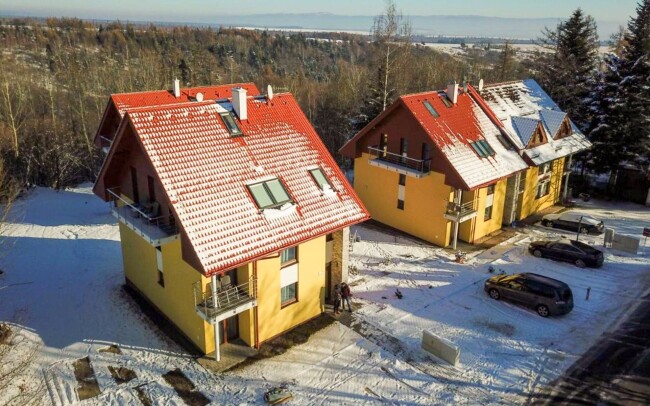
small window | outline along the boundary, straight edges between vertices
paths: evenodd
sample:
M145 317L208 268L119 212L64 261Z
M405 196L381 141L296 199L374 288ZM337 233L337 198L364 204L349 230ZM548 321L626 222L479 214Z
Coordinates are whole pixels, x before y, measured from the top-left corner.
M242 132L240 128L235 120L233 116L230 112L226 112L224 113L220 113L220 116L226 127L231 135L242 135Z
M293 303L297 302L297 282L288 285L281 288L281 307L283 307Z
M399 185L404 186L405 186L406 180L406 175L404 174L399 174Z
M400 155L406 155L408 151L408 140L405 138L401 138L400 141Z
M165 285L164 280L164 275L162 271L160 270L158 270L158 284L162 287L166 286Z
M323 172L321 168L316 168L309 171L314 180L321 189L324 190L328 188L333 189L328 179Z
M495 185L491 185L487 187L487 195L491 195L494 194L495 190Z
M447 94L444 94L440 95L442 101L445 105L447 108L451 108L453 105L451 101L446 95Z
M281 251L280 255L281 259L281 265L287 265L296 262L296 251L297 251L296 247L292 247Z
M398 199L397 204L397 208L401 210L404 210L404 200Z
M333 238L333 233L330 233L326 235L326 240L327 242L332 241L333 241L334 237Z
M493 206L487 206L485 209L484 217L484 221L487 221L491 219L492 218Z
M473 142L470 144L474 150L481 158L491 156L495 154L495 152L485 140L480 140Z
M247 186L255 201L259 208L262 209L277 207L291 201L290 197L280 180L278 178Z
M549 187L550 182L551 181L547 180L546 181L540 182L537 187L536 199L547 196L550 192L550 188Z
M439 114L431 104L430 102L425 100L424 103L424 105L431 115L435 118L441 117L439 115Z

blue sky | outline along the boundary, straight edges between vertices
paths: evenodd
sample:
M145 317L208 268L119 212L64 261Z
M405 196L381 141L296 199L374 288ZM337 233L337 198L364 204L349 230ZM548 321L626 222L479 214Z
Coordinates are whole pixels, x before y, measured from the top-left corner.
M83 18L170 21L189 21L206 22L211 15L277 13L325 12L343 15L379 15L385 7L384 0L334 0L320 1L298 0L232 0L228 1L212 0L115 0L108 1L70 0L0 0L0 14L23 14L43 16L74 16ZM429 0L396 0L397 6L406 15L478 15L502 17L566 17L576 8L581 7L598 20L624 23L635 12L636 0Z

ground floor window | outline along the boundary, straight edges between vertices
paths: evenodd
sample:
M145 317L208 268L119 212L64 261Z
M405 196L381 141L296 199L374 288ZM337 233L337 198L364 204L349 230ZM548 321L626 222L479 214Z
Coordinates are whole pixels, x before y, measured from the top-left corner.
M298 301L298 271L299 263L294 259L286 265L283 265L280 271L281 304L281 308L289 305ZM293 251L295 254L295 247Z
M398 209L403 210L404 210L404 200L398 199L397 206Z
M492 217L493 206L489 206L485 208L484 219L484 221L490 220Z

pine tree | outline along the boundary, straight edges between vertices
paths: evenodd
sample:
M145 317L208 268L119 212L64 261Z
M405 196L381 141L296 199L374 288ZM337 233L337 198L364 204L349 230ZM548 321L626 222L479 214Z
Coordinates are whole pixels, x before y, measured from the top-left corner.
M550 94L556 103L567 113L580 129L585 130L591 121L591 111L585 100L589 96L591 89L590 85L597 71L598 61L598 40L596 24L592 17L584 14L580 7L572 13L569 19L558 24L556 31L546 29L541 40L543 45L552 53L542 60L539 77L540 83Z
M593 118L588 134L594 145L591 151L591 166L598 172L615 171L622 163L647 162L649 157L650 137L650 0L646 0L637 7L637 16L631 19L628 25L628 30L619 44L624 44L619 56L615 54L607 55L604 61L605 69L600 75L593 88L591 106Z

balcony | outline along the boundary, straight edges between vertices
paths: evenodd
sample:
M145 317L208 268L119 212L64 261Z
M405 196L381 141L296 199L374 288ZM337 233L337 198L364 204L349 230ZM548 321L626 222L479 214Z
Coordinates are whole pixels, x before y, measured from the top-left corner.
M169 224L169 220L167 217L159 216L152 210L153 204L148 209L145 205L139 204L134 204L121 197L118 189L107 189L110 199L112 215L122 223L134 231L152 245L159 246L179 238L179 233L177 227Z
M430 159L424 160L419 160L405 156L388 152L381 149L377 146L368 146L368 152L374 157L369 164L419 178L426 176L430 171Z
M448 203L446 212L443 216L447 219L456 222L461 223L471 219L477 216L477 211L474 206L474 201L470 201L465 203L459 204L452 202Z
M224 286L218 289L215 296L208 285L207 291L203 291L202 285L199 281L193 285L195 308L200 317L212 324L228 318L257 306L257 300L256 279L251 277L248 282L235 286Z

